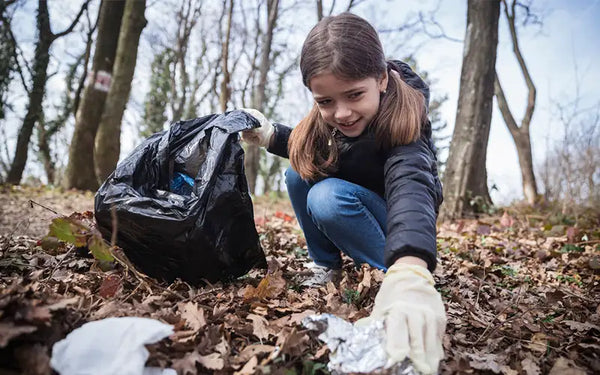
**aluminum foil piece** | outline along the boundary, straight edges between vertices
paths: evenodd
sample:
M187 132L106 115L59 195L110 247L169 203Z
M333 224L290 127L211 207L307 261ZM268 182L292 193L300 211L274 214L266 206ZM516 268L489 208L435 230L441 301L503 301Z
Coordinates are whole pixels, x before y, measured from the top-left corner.
M328 369L335 374L360 373L375 373L401 375L419 375L408 359L400 364L393 364L389 363L385 348L385 334L384 325L382 320L375 321L368 325L357 326L339 317L330 314L310 315L303 319L302 323L307 329L318 331L320 340L326 343L331 352L328 365Z

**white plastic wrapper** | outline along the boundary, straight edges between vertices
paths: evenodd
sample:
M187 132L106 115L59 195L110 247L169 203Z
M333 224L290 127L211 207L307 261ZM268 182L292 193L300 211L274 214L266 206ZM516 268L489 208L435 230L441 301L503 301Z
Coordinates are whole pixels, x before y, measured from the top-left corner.
M119 318L111 318L90 322L73 331L64 339L54 344L52 350L51 367L62 375L88 374L105 375L176 375L176 371L171 369L145 368L144 366L149 354L144 345L157 342L173 333L172 326L153 319L134 317L123 317Z
M380 373L400 375L419 375L413 367L407 359L401 364L390 365L385 349L385 333L383 321L376 321L369 325L363 326L357 326L331 314L310 315L301 321L306 328L320 332L319 339L326 343L331 352L328 365L328 369L335 374L360 373Z

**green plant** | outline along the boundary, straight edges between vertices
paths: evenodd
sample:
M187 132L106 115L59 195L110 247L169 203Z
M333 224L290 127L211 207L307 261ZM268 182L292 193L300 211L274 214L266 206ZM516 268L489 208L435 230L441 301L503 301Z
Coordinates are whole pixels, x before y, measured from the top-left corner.
M573 244L566 244L558 251L561 253L569 253L578 252L582 252L585 250L581 247Z
M303 362L303 367L302 374L305 375L330 374L325 363L315 362L311 360L306 360L304 361Z
M503 276L514 277L515 277L518 275L518 271L511 267L506 265L502 265L504 266L497 266L492 269L493 270L499 270Z
M345 289L342 295L342 298L345 303L350 304L356 304L358 301L360 297L360 293L358 291L351 289Z

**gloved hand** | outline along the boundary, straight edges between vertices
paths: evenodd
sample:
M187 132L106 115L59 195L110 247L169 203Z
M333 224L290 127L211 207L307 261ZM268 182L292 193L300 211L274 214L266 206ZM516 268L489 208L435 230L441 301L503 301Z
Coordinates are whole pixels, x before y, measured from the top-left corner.
M446 324L446 315L441 296L434 287L433 277L427 269L418 265L396 263L389 268L386 274L376 298L372 313L369 317L359 320L356 324L367 324L375 320L384 320L386 335L386 351L391 364L400 363L407 357L411 360L415 368L423 374L433 374L437 373L439 362L444 357L442 342Z
M241 108L241 110L249 114L259 121L261 127L248 130L242 132L242 139L246 142L250 144L254 144L263 147L268 147L271 141L271 139L274 133L274 127L260 111L254 109L248 108Z

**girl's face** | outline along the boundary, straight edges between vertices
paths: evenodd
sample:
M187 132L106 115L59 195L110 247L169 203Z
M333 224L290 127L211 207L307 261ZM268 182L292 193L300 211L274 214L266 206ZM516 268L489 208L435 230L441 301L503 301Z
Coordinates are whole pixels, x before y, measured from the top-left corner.
M371 77L357 80L350 80L339 78L331 73L322 73L311 78L309 83L312 94L322 116L327 123L342 132L345 136L354 137L360 136L378 112L380 101L380 95L387 86L388 76L386 71L381 79Z

